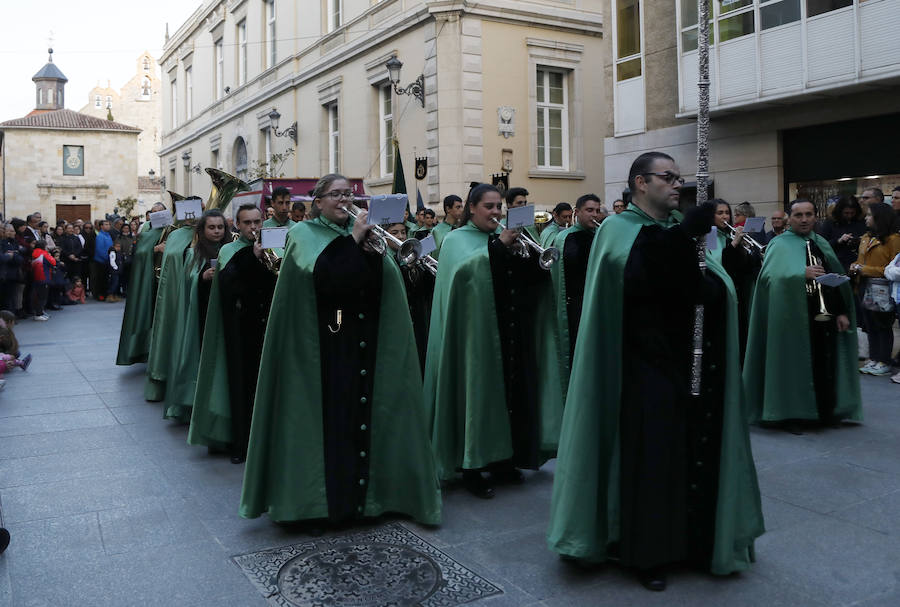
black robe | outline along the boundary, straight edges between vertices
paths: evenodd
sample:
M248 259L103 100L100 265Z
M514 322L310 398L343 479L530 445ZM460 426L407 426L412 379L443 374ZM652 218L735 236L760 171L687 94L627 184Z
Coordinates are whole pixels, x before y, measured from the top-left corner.
M722 419L721 407L724 397L726 302L725 287L711 271L704 279L698 269L694 243L679 226L667 230L655 225L642 228L635 241L625 267L623 330L623 374L620 424L621 462L621 531L620 554L623 564L643 569L675 562L690 561L707 565L712 553L717 492ZM703 299L705 309L702 396L690 396L690 377L694 308L697 298Z
M412 265L404 265L400 267L404 282L409 310L412 321L420 363L421 371L424 375L430 321L435 283L435 276L417 264Z
M277 278L254 256L252 247L244 247L232 256L228 263L218 272L219 290L223 320L231 409L233 448L236 455L242 456L246 454L262 349L268 315Z
M731 239L726 239L726 244L722 252L722 264L732 281L734 285L738 303L738 321L740 356L741 366L746 350L753 291L761 267L762 261L758 255L749 253L741 246L737 247L731 246Z
M380 255L367 253L349 235L335 238L318 257L314 269L321 362L324 452L326 487L329 517L333 522L361 516L365 502L369 467L371 412L382 281L382 259ZM337 320L338 310L341 314L340 326Z
M587 267L594 236L594 232L586 230L578 230L571 233L566 237L562 253L562 261L565 265L566 312L569 332L570 360L574 357L577 333L580 322L584 297L584 291Z
M515 255L495 235L491 235L488 248L491 268L494 299L503 360L503 370L507 409L509 414L513 451L512 464L519 468L538 469L542 461L540 446L540 412L537 357L534 326L541 320L536 317L536 299L532 296L536 285L551 280L549 272L541 269L534 254L528 260Z

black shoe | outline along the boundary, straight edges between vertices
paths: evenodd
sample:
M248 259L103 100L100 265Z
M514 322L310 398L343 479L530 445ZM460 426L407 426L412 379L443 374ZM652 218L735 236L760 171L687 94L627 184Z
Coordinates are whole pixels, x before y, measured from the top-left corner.
M54 311L58 311L62 309L60 306L54 305L49 305L48 304L47 309Z
M495 469L490 469L491 480L498 483L520 485L524 483L524 475L520 470L511 465Z
M0 528L0 555L4 552L8 546L10 542L10 533L4 528Z
M479 471L464 471L463 477L465 486L468 491L477 497L484 499L490 499L494 497L494 490L489 480L483 476Z
M654 567L654 568L643 570L639 570L638 577L641 584L647 589L653 591L660 592L665 590L667 584L665 572L662 567Z
M243 454L236 454L231 456L230 460L232 464L240 464L246 461L246 456Z

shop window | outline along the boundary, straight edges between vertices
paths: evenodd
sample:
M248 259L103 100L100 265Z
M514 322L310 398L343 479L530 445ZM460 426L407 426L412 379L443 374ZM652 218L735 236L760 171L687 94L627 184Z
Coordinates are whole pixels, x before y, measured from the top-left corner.
M829 12L850 6L853 4L853 0L807 0L807 16L812 17Z

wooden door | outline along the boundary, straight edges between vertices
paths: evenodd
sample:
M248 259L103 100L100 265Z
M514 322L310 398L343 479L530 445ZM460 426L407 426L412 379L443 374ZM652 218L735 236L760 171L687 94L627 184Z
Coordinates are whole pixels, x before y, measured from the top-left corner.
M91 204L56 204L56 221L64 220L72 224L76 219L81 219L87 222L91 221Z

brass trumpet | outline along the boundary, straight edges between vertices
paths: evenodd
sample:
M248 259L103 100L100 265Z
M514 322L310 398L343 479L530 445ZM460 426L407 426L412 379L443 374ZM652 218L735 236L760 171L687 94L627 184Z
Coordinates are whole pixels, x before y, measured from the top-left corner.
M746 252L751 254L756 253L762 257L764 254L765 246L761 244L747 234L743 232L741 243ZM727 222L723 223L729 231L729 237L733 239L736 233L736 228Z
M261 257L261 261L265 267L277 277L279 273L282 260L274 251L274 250L270 248L268 249L262 249ZM261 242L261 234L254 230L253 229L252 234L254 242Z
M830 320L834 316L827 309L825 303L821 284L814 279L806 281L806 290L808 295L813 295L817 296L819 309L814 318L815 321L826 322ZM812 266L824 266L821 260L813 254L811 247L811 240L806 240L807 262L807 267Z
M418 262L422 267L436 277L438 266L438 261L430 255L425 255L418 260Z
M399 247L395 256L401 264L414 264L421 256L421 243L413 237L402 242L379 225L375 224L372 227L373 235L369 238L368 242L377 253L384 255L387 251L386 241L390 241ZM343 207L354 219L358 218L360 209L351 202Z
M560 256L559 250L555 247L542 248L525 230L518 233L515 243L514 253L524 258L530 257L530 249L533 249L539 256L539 264L542 269L549 270L558 260ZM491 218L496 224L505 229L505 227L498 219Z

